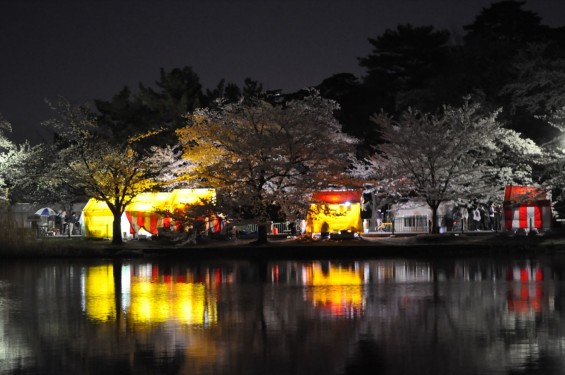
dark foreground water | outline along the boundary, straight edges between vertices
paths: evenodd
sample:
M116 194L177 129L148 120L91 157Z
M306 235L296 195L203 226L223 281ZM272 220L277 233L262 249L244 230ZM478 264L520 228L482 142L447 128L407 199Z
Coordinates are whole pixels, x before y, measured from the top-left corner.
M187 261L91 261L3 262L0 266L0 374L7 374L434 374L557 374L565 371L565 259L554 258L489 259L405 260L292 261L259 263L225 261L195 262Z

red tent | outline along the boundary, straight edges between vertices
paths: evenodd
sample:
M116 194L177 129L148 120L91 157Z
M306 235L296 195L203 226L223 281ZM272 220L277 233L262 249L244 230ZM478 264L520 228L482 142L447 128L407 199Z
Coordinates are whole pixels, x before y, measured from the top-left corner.
M361 192L354 190L324 190L313 192L312 197L312 202L321 202L335 204L342 204L347 202L354 203L359 203L361 200Z
M551 211L551 202L547 197L546 192L536 187L524 186L506 186L503 205L504 215L504 225L507 230L526 229L550 229L552 216Z

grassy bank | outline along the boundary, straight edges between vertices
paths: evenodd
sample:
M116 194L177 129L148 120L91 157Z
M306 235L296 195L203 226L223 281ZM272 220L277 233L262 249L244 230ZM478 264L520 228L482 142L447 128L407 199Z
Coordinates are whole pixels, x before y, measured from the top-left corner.
M22 238L16 241L12 240L2 241L0 248L0 258L45 258L68 257L102 257L106 255L109 242L105 241L86 240L77 238L73 238L57 237L59 238L40 239L26 238Z
M293 240L272 241L264 245L242 244L230 246L217 246L211 245L186 248L169 247L157 248L146 248L142 250L145 256L186 257L197 258L266 259L315 259L350 258L364 259L390 257L419 257L424 258L435 257L468 256L491 256L521 254L525 255L554 254L565 253L565 238L553 238L541 236L531 237L490 234L480 235L425 235L405 237L390 237L371 239L365 239L334 241L330 240L323 241L304 238Z
M541 236L514 236L486 232L454 235L424 235L400 237L379 237L344 240L316 240L306 237L291 238L281 237L272 237L267 244L257 245L252 239L224 240L211 240L195 245L181 245L163 240L139 240L127 241L119 246L112 245L110 241L62 237L37 239L23 238L16 241L8 241L0 247L0 258L57 258L168 257L176 257L200 259L214 258L249 259L354 258L409 257L460 256L483 255L538 254L556 254L565 253L565 236L558 234L552 234Z

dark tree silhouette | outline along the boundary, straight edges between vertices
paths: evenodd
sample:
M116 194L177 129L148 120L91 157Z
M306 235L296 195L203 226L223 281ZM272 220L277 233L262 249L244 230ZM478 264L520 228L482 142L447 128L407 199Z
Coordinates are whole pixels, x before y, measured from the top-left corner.
M373 51L369 56L359 59L359 64L367 69L367 74L364 78L364 82L375 94L375 99L379 101L380 107L389 113L395 113L411 106L421 109L422 99L427 96L422 93L427 91L430 79L439 74L445 66L448 50L449 32L442 30L435 30L433 26L415 27L411 25L399 25L396 30L386 30L384 34L375 39L370 38L369 42L373 47Z
M169 73L161 68L160 79L155 82L156 89L139 84L139 93L133 94L130 88L125 87L109 101L95 100L96 107L100 114L99 123L101 127L109 129L116 140L120 142L132 135L162 129L161 143L172 143L172 132L177 128L183 125L185 121L183 115L207 104L207 99L202 90L198 75L189 67L172 69ZM139 147L147 147L145 143L141 142ZM157 142L158 138L151 141Z
M326 79L316 87L322 97L334 100L340 104L340 108L334 113L337 119L342 125L342 130L347 133L356 137L361 140L359 152L363 153L371 144L377 140L378 135L374 130L370 117L375 111L375 104L367 88L355 75L348 73L340 73L332 76Z

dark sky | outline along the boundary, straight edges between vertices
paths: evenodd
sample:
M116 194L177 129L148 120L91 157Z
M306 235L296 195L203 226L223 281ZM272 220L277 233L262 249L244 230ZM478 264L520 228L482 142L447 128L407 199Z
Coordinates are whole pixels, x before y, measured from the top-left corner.
M288 92L319 84L322 80L336 73L347 72L362 76L364 71L358 66L357 58L369 55L371 48L366 38L379 36L386 28L394 28L399 24L432 25L461 33L461 25L470 24L483 8L491 4L491 0L197 0L140 0L132 1L110 0L0 0L0 112L13 126L12 138L19 142L26 138L35 144L47 135L39 127L40 122L52 116L44 100L62 95L77 103L87 102L94 98L109 99L125 85L136 87L139 82L150 85L159 78L159 69L191 66L199 76L204 88L212 88L222 78L240 85L247 76L260 81L266 90L279 89ZM565 0L529 0L524 8L538 13L544 24L555 27L565 25Z

